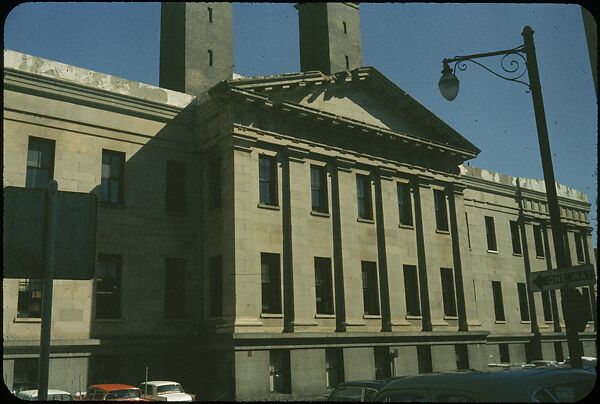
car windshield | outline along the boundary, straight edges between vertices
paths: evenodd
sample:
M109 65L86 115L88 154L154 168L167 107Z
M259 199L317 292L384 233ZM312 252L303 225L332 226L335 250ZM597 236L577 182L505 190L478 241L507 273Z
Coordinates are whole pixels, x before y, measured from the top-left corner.
M183 393L184 391L181 385L177 384L171 384L167 385L157 386L157 394L174 393L172 392L179 393Z
M106 399L121 399L136 398L140 398L141 394L139 389L135 388L136 389L131 389L115 390L110 392L106 395Z
M48 401L73 401L73 399L71 395L69 394L53 394L48 396Z
M328 401L341 402L347 402L345 401L354 402L360 402L362 398L362 387L338 387L332 394Z

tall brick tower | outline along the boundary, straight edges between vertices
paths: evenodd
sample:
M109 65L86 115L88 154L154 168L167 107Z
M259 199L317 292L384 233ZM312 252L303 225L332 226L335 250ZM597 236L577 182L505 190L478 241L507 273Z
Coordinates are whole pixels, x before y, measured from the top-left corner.
M362 56L360 26L359 9L358 3L299 3L294 6L299 12L300 49L301 71L318 70L324 73L329 74L345 70L350 70L362 66Z
M232 9L231 3L219 2L210 3L164 2L161 9L160 66L160 74L159 81L161 87L187 93L191 95L198 95L218 82L232 77L233 69L233 52Z

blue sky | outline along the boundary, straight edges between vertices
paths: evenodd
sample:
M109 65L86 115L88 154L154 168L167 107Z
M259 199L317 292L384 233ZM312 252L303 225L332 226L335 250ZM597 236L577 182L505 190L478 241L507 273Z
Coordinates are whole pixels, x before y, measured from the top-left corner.
M469 164L510 175L543 178L531 97L524 86L499 79L472 63L460 74L461 90L456 100L447 103L440 95L437 87L442 58L512 48L523 44L521 33L526 24L533 28L556 180L586 193L592 206L591 219L596 241L597 157L597 106L580 7L573 4L468 4L420 3L361 3L361 27L364 66L373 66L482 150ZM4 44L6 48L158 86L160 17L160 3L38 3L19 4L6 18ZM296 11L291 3L235 3L233 7L235 71L245 76L264 75L299 71L298 24ZM489 60L489 67L499 66L497 61Z

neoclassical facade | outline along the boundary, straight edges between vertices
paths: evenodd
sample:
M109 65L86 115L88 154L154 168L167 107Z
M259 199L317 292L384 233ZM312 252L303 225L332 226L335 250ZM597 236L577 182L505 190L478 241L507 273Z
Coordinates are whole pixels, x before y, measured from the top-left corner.
M511 177L467 165L480 150L373 68L360 66L360 34L343 38L358 25L358 7L353 3L329 3L321 24L319 10L300 7L302 72L246 79L228 72L207 81L177 81L177 64L168 58L160 84L167 90L8 50L4 51L4 186L41 187L47 178L57 178L59 189L98 195L97 254L96 278L88 281L55 280L49 387L78 392L94 382L140 383L148 366L151 379L176 380L200 398L254 399L315 397L342 380L371 379L421 372L471 368L487 370L490 364L519 363L538 358L561 360L569 356L559 293L530 292L526 273L556 268L543 181ZM41 288L37 280L3 279L3 375L9 389L36 384L40 321ZM587 195L557 183L571 264L594 263ZM225 19L218 29L231 29L228 7L217 3L197 3L163 12L163 27L172 27L167 18L203 18L209 25ZM595 356L595 287L580 288L588 298L589 324L580 335L586 355ZM329 34L329 62L305 47L320 45L302 38L339 25L340 34ZM163 39L166 46L185 35L213 38L208 25L195 35L193 24ZM228 44L226 39L209 49L206 68L211 68Z

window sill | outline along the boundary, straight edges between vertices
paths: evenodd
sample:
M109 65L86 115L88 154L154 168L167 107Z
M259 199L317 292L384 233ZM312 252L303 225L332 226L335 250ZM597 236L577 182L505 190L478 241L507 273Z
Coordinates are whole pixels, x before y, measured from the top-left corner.
M27 317L15 317L13 321L15 323L41 323L41 318Z
M330 217L330 214L326 212L322 212L313 210L309 213L311 214L309 215L321 217L328 218Z
M414 225L398 224L399 229L400 228L414 230Z
M489 250L488 248L487 252L493 254L498 254L498 251L496 250Z
M544 320L544 323L549 324L553 324L554 322L554 320Z
M316 314L315 317L317 319L334 319L336 318L335 314Z
M381 319L381 315L373 314L364 314L363 317L365 319Z
M283 314L279 313L261 313L260 316L260 318L283 318Z
M103 202L99 202L97 203L98 207L108 208L117 209L125 209L126 207L127 206L123 203L115 203Z
M373 219L361 218L357 218L357 222L368 223L373 224L375 223Z
M422 320L422 316L420 315L416 316L418 315L407 315L404 317L408 320Z
M514 256L521 257L523 256L522 253L516 253L514 251L512 255Z
M450 231L448 230L443 230L437 229L434 231L438 234L450 235Z
M458 316L454 316L444 315L443 318L445 320L458 320Z
M263 209L274 210L279 211L280 209L279 205L270 205L262 203L260 203L256 206L259 208Z
M495 323L498 324L505 324L508 322L505 320L495 320Z
M536 259L543 259L541 260L545 259L545 256L540 256L536 255Z
M523 324L531 324L531 321L529 320L521 320L520 323Z

